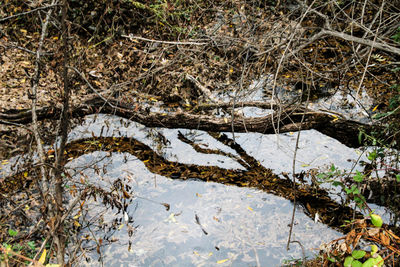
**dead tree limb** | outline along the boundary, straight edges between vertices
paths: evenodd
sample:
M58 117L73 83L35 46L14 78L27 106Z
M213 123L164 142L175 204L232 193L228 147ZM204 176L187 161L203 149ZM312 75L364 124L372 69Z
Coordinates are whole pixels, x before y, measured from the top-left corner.
M131 120L135 121L149 127L181 128L192 129L197 129L207 131L230 132L232 128L232 123L229 118L224 118L206 115L202 115L187 113L171 113L167 114L160 112L153 112L149 113L144 110L129 108L125 106L122 107L116 100L107 100L112 105L107 105L102 98L94 98L81 105L71 108L71 115L76 118L87 115L101 113L119 116ZM358 139L359 129L369 132L380 127L349 120L335 114L321 111L315 111L299 106L292 106L290 107L283 107L280 113L280 120L279 133L299 131L300 127L302 115L305 114L302 130L316 129L322 133L338 140L344 144L351 147L359 147ZM233 122L235 130L235 132L257 132L265 134L274 134L275 132L272 123L276 119L277 113L272 111L272 115L267 115L263 117L246 117L236 116ZM0 120L16 123L30 123L32 120L30 116L30 112L25 110L18 114L13 115L0 113ZM38 119L57 119L62 109L56 107L45 107L37 111Z

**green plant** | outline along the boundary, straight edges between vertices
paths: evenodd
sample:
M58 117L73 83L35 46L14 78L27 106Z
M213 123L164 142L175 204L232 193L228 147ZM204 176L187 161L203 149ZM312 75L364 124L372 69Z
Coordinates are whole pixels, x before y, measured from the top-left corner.
M327 183L332 183L332 185L337 186L342 185L342 183L337 181L336 182L336 177L338 177L342 175L341 171L336 168L334 164L332 164L329 170L329 171L317 174L317 178L318 178L317 182L320 183L329 182Z
M367 252L363 250L353 250L351 255L346 257L344 260L343 265L345 267L364 267L383 266L384 262L383 258L378 254L377 255L378 247L375 245L371 245L371 253L367 254ZM368 258L366 257L367 255L371 257Z
M304 260L306 259L302 258L292 258L290 259L286 259L282 261L282 266L292 266L290 267L297 266L304 266Z
M28 256L29 258L33 258L35 256L36 252L36 245L34 241L28 241L25 243L15 243L14 238L18 235L18 231L15 230L10 228L8 231L9 239L1 245L4 247L5 251L9 251L10 252L6 254L8 255L0 254L0 261L3 261L6 255L8 258L12 257L12 252L19 254L24 254Z
M398 27L396 33L392 36L391 37L395 42L400 43L400 27Z
M359 183L363 182L365 176L360 171L356 171L355 175L353 177L353 181L357 183L357 185L354 184L350 187L346 186L342 181L338 181L337 178L341 176L345 176L346 174L345 172L338 169L332 164L329 171L320 173L317 175L318 183L330 183L334 186L338 186L342 187L348 198L354 201L360 209L365 208L365 204L366 202L365 198L361 193L359 189Z

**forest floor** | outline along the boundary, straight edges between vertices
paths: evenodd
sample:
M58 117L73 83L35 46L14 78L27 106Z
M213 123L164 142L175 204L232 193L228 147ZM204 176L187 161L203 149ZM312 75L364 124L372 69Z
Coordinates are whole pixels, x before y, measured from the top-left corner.
M243 96L247 94L251 84L267 75L273 75L275 85L292 91L309 89L310 97L315 99L326 93L339 90L345 94L365 90L375 101L373 112L387 112L398 93L395 89L400 79L400 72L393 71L392 63L399 59L389 53L375 50L367 63L371 66L365 72L366 61L352 62L354 44L332 37L326 37L306 46L295 56L291 56L281 62L282 55L299 46L301 40L311 35L312 29L318 26L313 18L300 21L299 15L289 7L257 4L253 1L200 1L195 9L191 4L171 5L167 3L145 7L137 5L131 7L127 1L108 13L109 4L93 2L93 7L77 3L71 4L71 29L69 65L73 67L69 71L70 84L72 91L70 102L73 107L100 95L105 99L118 99L120 104L141 111L144 104L161 103L180 112L195 112L198 105L209 101L190 77L194 78L200 85L212 92L229 92L233 95ZM34 15L28 15L25 21L12 19L1 24L0 47L0 113L11 114L31 109L31 81L35 68L35 52L40 34L40 25ZM64 55L60 52L61 42L58 29L54 27L50 29L44 43L44 54L41 60L41 74L37 99L39 107L60 107L62 103L62 63ZM30 128L1 123L0 128L0 159L4 160L32 149L32 136ZM44 141L53 139L55 127L53 121L42 121ZM18 1L11 2L2 8L0 14L5 16L19 5ZM72 13L73 9L80 10L80 14ZM91 17L83 14L98 14Z

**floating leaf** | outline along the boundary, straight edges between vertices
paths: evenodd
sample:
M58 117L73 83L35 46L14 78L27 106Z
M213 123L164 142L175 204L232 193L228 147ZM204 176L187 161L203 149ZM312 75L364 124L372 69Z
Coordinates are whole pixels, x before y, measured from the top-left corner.
M226 262L230 259L225 259L217 261L217 264L221 264Z

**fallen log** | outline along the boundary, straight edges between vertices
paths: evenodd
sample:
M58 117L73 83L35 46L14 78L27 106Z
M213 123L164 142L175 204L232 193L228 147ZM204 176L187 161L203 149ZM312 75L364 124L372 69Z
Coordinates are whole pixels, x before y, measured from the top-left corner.
M87 101L83 104L71 108L71 115L76 118L92 114L100 113L116 115L131 120L135 121L149 127L182 128L221 132L256 132L266 134L272 134L290 132L313 129L317 130L324 134L333 138L350 147L360 147L358 136L360 129L367 133L380 127L349 120L332 113L316 111L301 106L295 105L285 107L279 111L274 111L271 115L267 115L263 117L252 117L235 116L232 121L232 117L221 117L185 112L166 113L158 112L147 112L144 108L140 108L140 103L131 106L123 105L115 100L104 100L98 97ZM9 122L22 124L31 122L31 110L10 110L0 114L0 123ZM60 115L61 109L57 107L44 107L37 110L38 119L58 119ZM304 115L304 122L300 121ZM139 108L132 107L139 105Z

